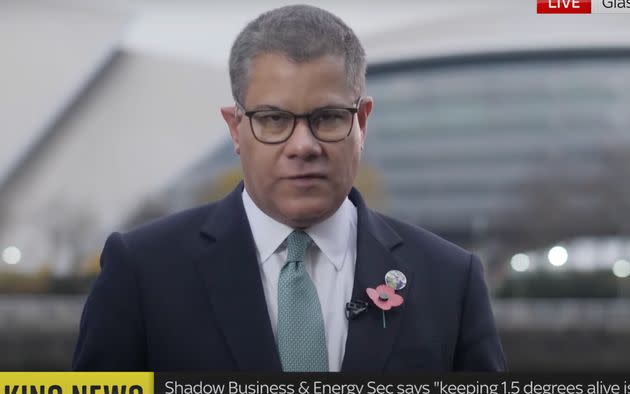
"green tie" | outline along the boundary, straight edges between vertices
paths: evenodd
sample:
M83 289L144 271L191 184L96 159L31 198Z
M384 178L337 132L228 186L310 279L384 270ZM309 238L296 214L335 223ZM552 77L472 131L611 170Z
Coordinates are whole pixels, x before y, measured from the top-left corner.
M278 347L283 370L287 372L328 372L327 351L323 317L316 289L304 265L305 253L312 240L304 231L295 230L287 237L287 247L288 251L287 260L280 273L278 284L278 320L277 331Z

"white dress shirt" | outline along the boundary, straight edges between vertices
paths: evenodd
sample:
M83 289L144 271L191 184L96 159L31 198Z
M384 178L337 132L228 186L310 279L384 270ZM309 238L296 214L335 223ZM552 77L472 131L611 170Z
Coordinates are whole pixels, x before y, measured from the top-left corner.
M345 316L345 305L351 299L356 259L357 215L356 207L347 197L340 207L331 217L305 230L315 243L307 251L305 265L307 271L315 285L323 314L328 355L329 372L340 372L344 355L348 326L348 322ZM271 218L258 207L244 188L242 195L245 210L255 242L263 287L273 332L277 343L278 293L278 282L280 271L286 261L287 254L286 239L294 229Z

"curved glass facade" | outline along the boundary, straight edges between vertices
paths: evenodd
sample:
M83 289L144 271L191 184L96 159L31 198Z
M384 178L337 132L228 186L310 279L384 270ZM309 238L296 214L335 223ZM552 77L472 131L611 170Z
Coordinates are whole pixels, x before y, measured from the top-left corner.
M501 223L503 215L523 209L528 203L529 193L523 193L524 188L536 187L538 178L545 179L545 186L554 178L595 178L607 171L608 164L602 155L609 150L630 143L630 57L591 56L549 57L539 55L529 58L525 55L515 59L492 59L430 64L423 63L378 67L369 75L368 93L375 98L375 107L369 123L366 158L385 174L386 210L396 216L407 218L440 232L459 232L474 228L476 223ZM573 194L573 198L590 198Z

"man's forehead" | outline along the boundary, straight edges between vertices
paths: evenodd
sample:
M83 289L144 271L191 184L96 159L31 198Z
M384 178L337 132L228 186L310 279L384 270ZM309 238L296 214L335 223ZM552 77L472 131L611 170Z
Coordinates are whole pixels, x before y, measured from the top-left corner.
M252 62L246 88L246 105L249 110L253 106L272 106L289 110L311 110L315 108L330 106L351 106L356 98L348 80L342 58L336 56L322 57L306 62L295 62L280 54L270 53L258 57Z
M269 63L277 63L290 64L296 66L318 65L323 63L336 65L336 66L345 68L346 60L345 56L338 54L327 54L329 53L303 59L297 59L283 52L277 51L266 51L257 54L251 58L249 65L250 69L259 65Z

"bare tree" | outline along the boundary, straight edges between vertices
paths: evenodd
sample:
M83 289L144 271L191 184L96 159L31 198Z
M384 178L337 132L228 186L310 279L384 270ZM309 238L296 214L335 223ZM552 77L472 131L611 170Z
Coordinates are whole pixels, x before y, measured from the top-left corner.
M50 253L50 259L54 266L69 273L77 272L84 256L91 252L93 247L92 242L96 235L97 226L92 212L85 207L74 205L64 201L56 200L47 205L40 216L40 224L52 246Z

